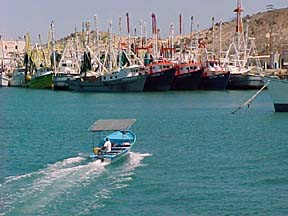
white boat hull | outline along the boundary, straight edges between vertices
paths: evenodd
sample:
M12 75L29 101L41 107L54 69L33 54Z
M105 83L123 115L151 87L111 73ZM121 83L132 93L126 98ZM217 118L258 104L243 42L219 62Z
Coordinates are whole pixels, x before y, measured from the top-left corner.
M10 78L9 85L12 87L18 87L22 86L25 82L25 72L18 72L20 73L12 74L14 75Z
M2 73L0 73L0 87L7 87L9 84L9 77Z
M68 88L68 81L77 75L63 74L58 74L53 76L53 86L54 90L67 90Z
M269 78L270 82L268 86L267 87L269 93L274 105L275 112L288 112L288 80L281 80L277 78Z

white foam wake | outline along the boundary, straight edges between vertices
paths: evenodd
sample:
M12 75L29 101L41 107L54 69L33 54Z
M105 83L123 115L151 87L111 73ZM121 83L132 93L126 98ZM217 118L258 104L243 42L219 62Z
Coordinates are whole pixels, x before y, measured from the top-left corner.
M116 168L112 166L107 171L107 177L101 182L98 178L97 184L98 190L94 192L90 191L90 196L86 195L82 202L78 202L75 206L75 212L80 213L78 212L83 212L83 215L93 214L96 208L100 208L105 206L105 200L112 198L114 190L121 190L129 186L129 182L133 181L135 175L134 170L138 167L146 165L142 163L143 159L152 155L147 153L145 154L130 152L125 160L118 163L124 163L120 165L122 166Z
M14 206L23 206L20 214L24 212L26 214L33 213L31 211L44 206L68 188L82 181L90 178L92 173L100 173L106 169L104 167L105 163L98 161L89 162L85 164L80 164L87 159L79 156L78 157L68 158L50 165L41 170L17 176L7 177L0 190L1 194L5 194L0 199L0 203L4 205L1 207L0 214L4 212L8 212L12 210L17 212L17 208ZM33 208L29 205L25 205L25 203L33 203Z
M9 184L10 183L14 181L19 181L19 180L32 177L36 175L48 173L54 170L60 169L72 165L76 163L80 163L82 161L86 159L78 156L76 157L64 159L63 161L55 162L57 163L47 165L47 168L37 171L21 175L17 176L12 176L6 177L4 182L3 185Z
M144 165L140 162L146 157L151 156L150 154L143 154L130 152L125 160L115 167L111 166L108 170L104 167L110 163L98 161L92 161L80 156L66 159L49 165L41 170L17 176L12 176L7 178L0 188L0 193L4 195L0 197L1 208L0 215L10 212L17 215L44 214L47 208L53 206L48 209L54 209L61 208L59 203L64 202L74 202L73 196L77 201L82 196L79 202L75 203L74 208L79 212L85 212L89 209L94 209L102 206L100 201L111 198L114 190L124 188L128 186L129 182L133 180L133 170L138 167ZM89 190L88 194L83 195L83 190ZM66 199L62 200L64 194L69 194ZM97 187L92 186L97 180ZM107 174L103 176L103 172ZM102 178L98 178L102 175Z

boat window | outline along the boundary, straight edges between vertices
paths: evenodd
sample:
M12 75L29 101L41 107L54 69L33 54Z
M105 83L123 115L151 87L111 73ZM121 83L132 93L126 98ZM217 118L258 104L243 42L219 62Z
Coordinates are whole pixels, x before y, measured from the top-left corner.
M104 80L106 80L106 77L103 77Z
M155 69L155 67L152 68Z
M183 70L183 67L181 67L180 70Z
M115 79L117 79L117 76L115 76Z
M110 79L113 79L112 75L111 77L110 75Z

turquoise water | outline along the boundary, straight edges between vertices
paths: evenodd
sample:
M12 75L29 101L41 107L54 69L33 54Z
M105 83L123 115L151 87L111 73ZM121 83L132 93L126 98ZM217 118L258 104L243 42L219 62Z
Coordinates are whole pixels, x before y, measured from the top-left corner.
M288 215L288 140L287 123L288 113L275 113L269 96L266 91L259 95L249 109L245 108L234 115L230 113L252 95L255 91L209 91L117 94L59 92L11 88L0 88L0 102L1 106L0 119L0 215L147 215L151 216L174 215ZM96 120L106 118L136 118L137 122L132 128L137 136L137 142L129 155L114 164L103 164L87 159L92 147L92 134L87 130Z

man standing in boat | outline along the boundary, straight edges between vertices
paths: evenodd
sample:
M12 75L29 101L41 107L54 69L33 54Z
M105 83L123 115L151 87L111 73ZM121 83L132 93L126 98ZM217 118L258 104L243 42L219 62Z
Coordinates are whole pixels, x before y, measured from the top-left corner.
M111 149L112 145L108 137L107 137L104 144L104 148L106 149L106 152L111 152Z

